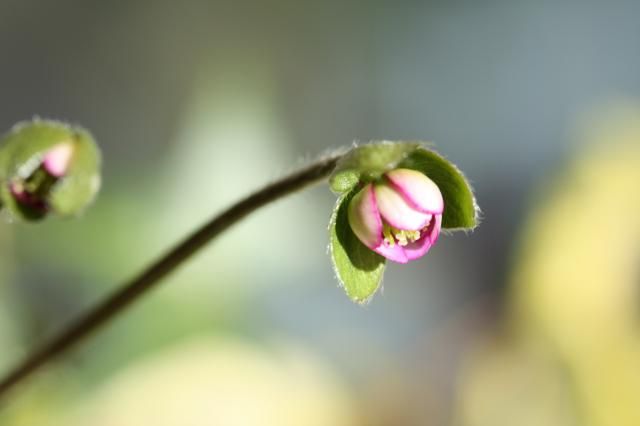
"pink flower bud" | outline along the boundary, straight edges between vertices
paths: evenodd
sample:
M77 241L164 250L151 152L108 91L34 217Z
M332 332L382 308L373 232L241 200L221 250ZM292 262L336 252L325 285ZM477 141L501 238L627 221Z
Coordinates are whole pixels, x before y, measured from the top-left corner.
M437 240L441 227L444 202L438 186L424 174L411 169L397 169L384 174L380 181L367 184L351 199L348 210L348 221L354 233L363 244L390 260L403 263L422 257Z

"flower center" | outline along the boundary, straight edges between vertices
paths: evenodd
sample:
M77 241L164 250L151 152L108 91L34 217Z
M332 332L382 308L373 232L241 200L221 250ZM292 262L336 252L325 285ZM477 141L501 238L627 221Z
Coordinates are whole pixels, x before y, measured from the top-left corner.
M428 225L420 230L411 231L407 230L401 230L394 227L384 222L383 225L383 230L384 242L387 246L394 247L396 243L403 247L420 239L421 233L425 231Z

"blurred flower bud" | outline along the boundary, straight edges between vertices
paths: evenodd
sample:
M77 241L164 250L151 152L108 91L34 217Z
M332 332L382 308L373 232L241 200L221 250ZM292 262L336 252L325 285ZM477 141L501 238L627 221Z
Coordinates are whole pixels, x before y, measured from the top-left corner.
M39 220L51 213L61 216L75 215L81 212L92 200L99 186L100 180L100 156L97 147L90 134L81 128L73 127L58 122L37 119L32 121L18 124L4 137L0 152L0 197L1 205L12 213L13 217L31 220Z

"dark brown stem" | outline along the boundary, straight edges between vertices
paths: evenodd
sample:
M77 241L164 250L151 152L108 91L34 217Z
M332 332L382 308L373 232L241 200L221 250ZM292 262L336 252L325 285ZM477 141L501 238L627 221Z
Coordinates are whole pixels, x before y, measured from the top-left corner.
M334 155L319 160L269 185L238 202L202 226L136 277L122 286L95 307L82 315L50 340L30 354L0 381L0 396L4 395L9 389L22 381L52 359L66 351L123 311L127 307L156 285L166 276L218 235L251 213L272 202L326 177L331 173L341 155Z

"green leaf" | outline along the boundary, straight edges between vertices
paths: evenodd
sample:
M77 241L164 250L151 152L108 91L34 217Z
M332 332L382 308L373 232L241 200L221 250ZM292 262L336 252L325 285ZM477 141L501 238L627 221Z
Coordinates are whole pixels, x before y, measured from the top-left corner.
M347 217L348 204L359 188L356 188L346 195L339 198L334 209L329 225L330 237L330 252L336 275L348 295L354 302L365 303L372 297L380 286L382 280L385 264L385 258L365 246L356 236L351 229Z
M407 158L398 164L398 167L416 170L423 173L436 183L442 193L444 201L444 210L442 228L452 230L469 230L475 228L478 224L479 209L477 205L471 188L466 178L456 166L437 153L424 147L419 146L408 154Z
M57 121L36 119L17 124L0 142L0 201L2 206L11 212L14 217L27 220L35 220L43 218L44 214L33 211L17 202L9 189L10 182L23 181L35 173L42 163L43 157L48 150L61 143L70 143L73 147L73 154L67 170L63 176L55 180L42 195L47 203L48 211L62 217L80 214L91 202L100 186L100 152L89 132L79 127L73 127Z

